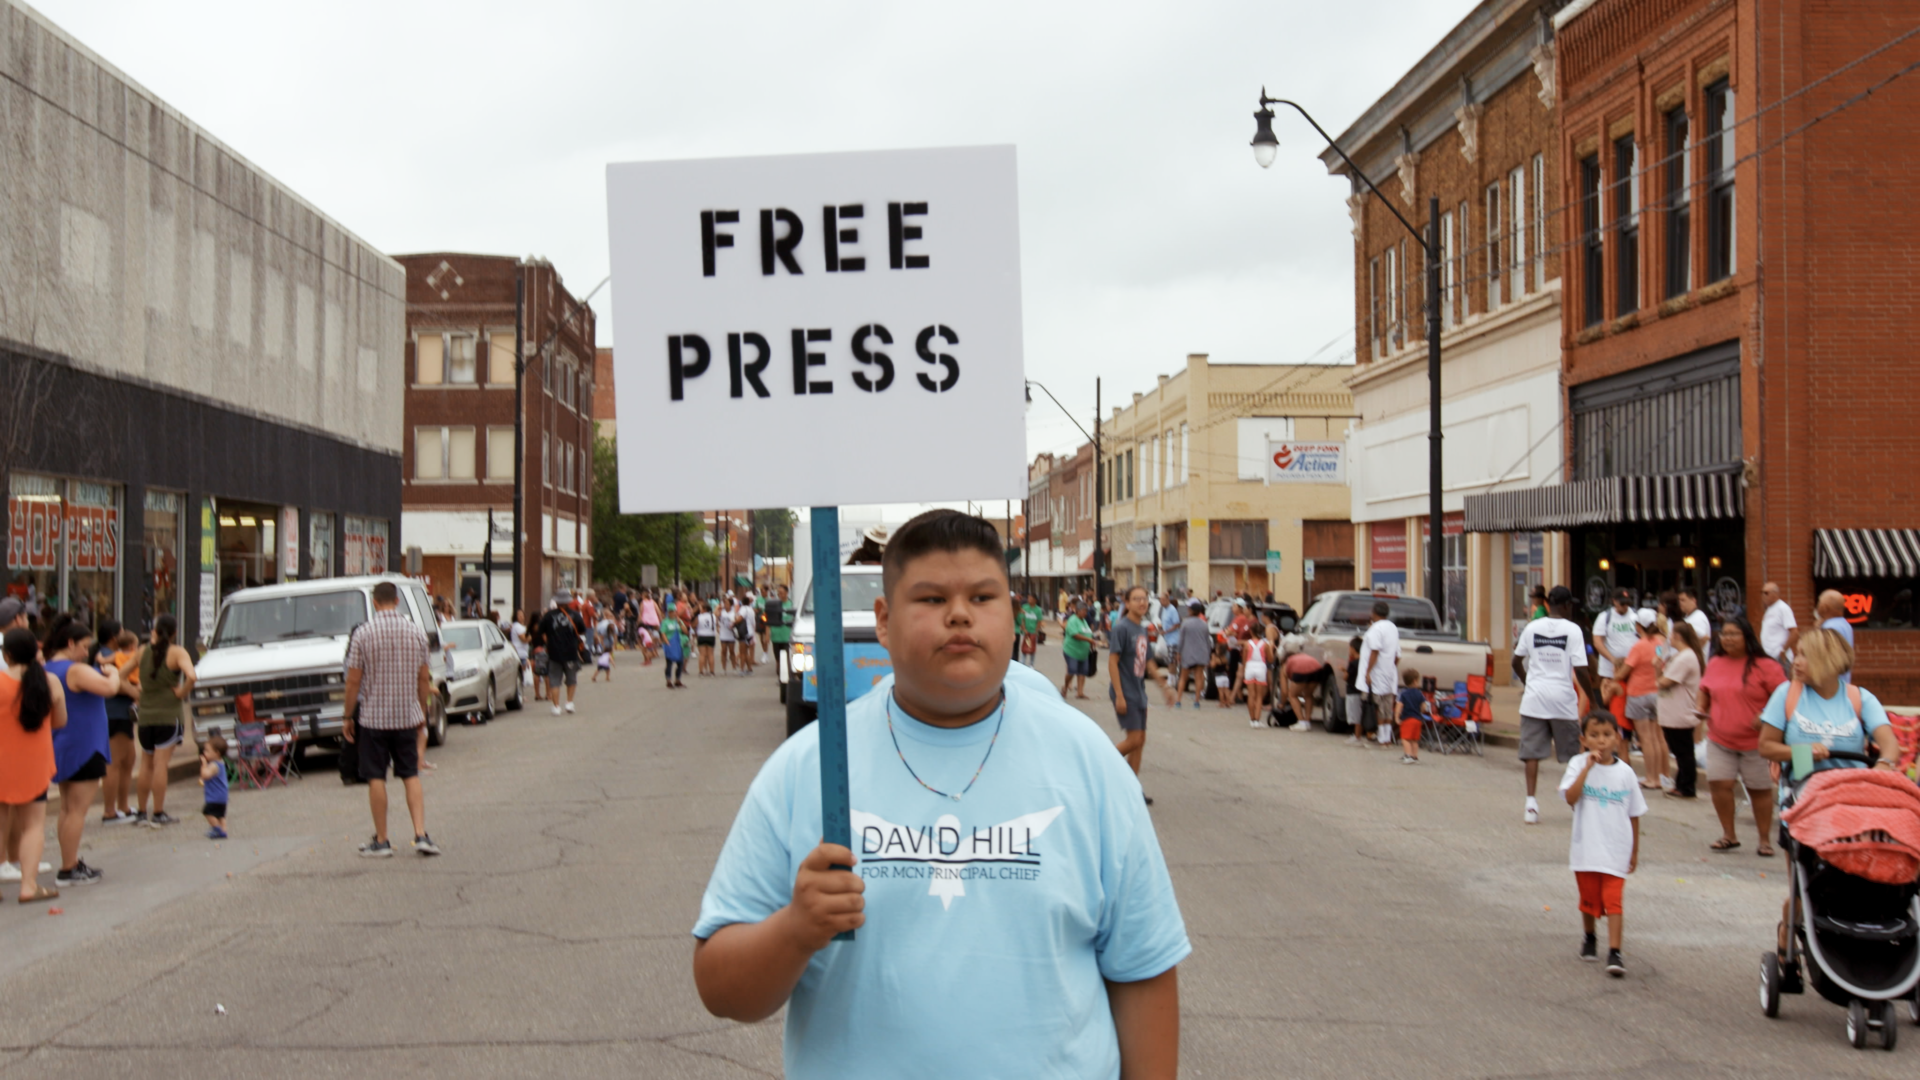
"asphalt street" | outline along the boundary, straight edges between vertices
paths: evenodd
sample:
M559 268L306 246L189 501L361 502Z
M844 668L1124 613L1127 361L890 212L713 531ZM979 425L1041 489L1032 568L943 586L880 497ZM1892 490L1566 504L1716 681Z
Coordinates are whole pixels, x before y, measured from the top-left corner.
M784 732L771 676L696 678L676 693L623 653L612 685L582 685L579 714L555 718L540 706L451 732L427 781L429 828L446 855L363 861L354 852L370 831L364 789L341 787L323 756L290 789L234 792L228 842L202 840L195 784L175 785L168 808L186 821L162 832L90 824L86 856L107 878L45 906L0 905L0 1075L44 1077L361 1076L392 1072L431 1077L620 1076L725 1078L779 1075L781 1018L745 1026L707 1016L692 990L689 931L707 875L748 782ZM1645 822L1642 866L1626 887L1626 979L1577 960L1579 923L1566 855L1569 812L1549 796L1541 826L1522 825L1520 769L1509 748L1402 767L1396 753L1352 748L1336 737L1248 727L1243 710L1171 710L1153 707L1143 777L1195 950L1181 968L1186 1077L1912 1076L1920 1029L1907 1028L1895 1053L1846 1047L1842 1011L1815 998L1787 998L1779 1021L1762 1018L1757 1001L1757 960L1770 941L1784 887L1781 860L1754 857L1749 820L1740 853L1711 855L1712 808L1657 798ZM1080 705L1112 730L1100 678ZM404 850L405 811L395 791L392 819ZM1058 676L1058 649L1049 647L1042 667Z

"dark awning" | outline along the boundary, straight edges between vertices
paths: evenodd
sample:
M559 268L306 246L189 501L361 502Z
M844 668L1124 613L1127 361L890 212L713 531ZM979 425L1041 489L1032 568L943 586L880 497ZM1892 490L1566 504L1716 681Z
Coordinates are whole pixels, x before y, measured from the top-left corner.
M1920 529L1815 529L1815 574L1818 578L1920 578Z
M1581 526L1638 521L1690 520L1737 518L1744 514L1744 486L1737 467L1719 472L1670 475L1614 477L1465 497L1464 506L1467 532L1558 531Z
M1619 520L1621 497L1620 485L1617 477L1468 496L1464 500L1464 527L1467 532L1555 531L1583 525L1605 523Z

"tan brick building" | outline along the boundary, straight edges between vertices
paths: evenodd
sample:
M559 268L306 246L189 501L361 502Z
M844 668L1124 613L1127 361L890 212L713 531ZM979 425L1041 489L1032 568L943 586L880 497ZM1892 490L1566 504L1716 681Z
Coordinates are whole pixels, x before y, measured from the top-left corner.
M1357 581L1365 588L1414 595L1427 594L1429 401L1424 250L1393 212L1427 233L1431 199L1438 197L1440 242L1445 608L1449 622L1504 655L1527 616L1530 587L1559 582L1564 536L1537 530L1466 534L1462 512L1467 495L1532 487L1561 480L1560 318L1562 275L1548 211L1561 185L1550 0L1483 0L1337 139L1391 205L1370 193L1333 149L1321 155L1332 172L1350 177L1355 244L1355 349L1357 364L1348 381L1360 421L1352 441L1351 511Z
M1571 529L1570 572L1590 606L1613 586L1649 593L1691 584L1723 611L1744 605L1757 625L1760 585L1778 580L1802 627L1812 625L1815 591L1829 586L1846 593L1857 634L1857 681L1892 701L1920 701L1920 645L1913 600L1920 579L1920 374L1906 317L1916 285L1920 224L1902 210L1920 193L1908 129L1920 99L1920 82L1899 76L1920 57L1920 38L1885 47L1920 23L1917 0L1658 0L1580 0L1557 13L1557 65L1563 98L1554 240L1567 251L1567 302L1562 309L1568 412L1566 483L1535 492L1486 496L1467 511L1489 526L1553 520Z
M423 571L433 593L458 603L472 595L491 600L493 610L506 610L512 593L514 374L516 291L524 280L521 339L529 357L524 381L523 530L527 540L518 607L537 611L554 589L590 583L595 314L575 301L549 262L453 252L398 256L407 273L406 424L402 501L405 536L423 555ZM490 512L493 525L491 569L484 563ZM543 356L533 352L551 337L554 343Z
M1099 432L1106 462L1100 477L1103 541L1116 589L1141 584L1160 589L1191 590L1197 596L1242 593L1272 596L1302 609L1308 592L1335 588L1352 549L1345 528L1349 497L1346 484L1331 476L1326 482L1268 482L1268 446L1298 442L1332 448L1330 462L1338 463L1353 420L1352 396L1344 384L1352 369L1344 365L1210 365L1206 354L1192 354L1181 371L1160 377L1156 387L1113 409ZM1315 582L1305 581L1303 558L1317 556ZM1269 573L1276 558L1280 573Z

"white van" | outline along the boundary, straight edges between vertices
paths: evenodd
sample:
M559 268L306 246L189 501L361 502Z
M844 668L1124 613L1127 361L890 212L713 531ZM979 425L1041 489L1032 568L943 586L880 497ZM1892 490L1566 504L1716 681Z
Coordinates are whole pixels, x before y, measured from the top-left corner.
M430 640L429 659L437 687L445 683L437 620L427 593L418 581L395 574L292 582L244 589L231 594L222 604L209 651L195 663L198 680L188 702L197 742L216 730L234 743L235 701L240 694L252 693L256 719L292 719L298 734L297 756L313 742L338 740L343 730L344 664L350 633L371 616L373 587L386 580L399 588L402 612L415 620ZM427 720L429 745L441 745L447 728L443 696L436 694Z

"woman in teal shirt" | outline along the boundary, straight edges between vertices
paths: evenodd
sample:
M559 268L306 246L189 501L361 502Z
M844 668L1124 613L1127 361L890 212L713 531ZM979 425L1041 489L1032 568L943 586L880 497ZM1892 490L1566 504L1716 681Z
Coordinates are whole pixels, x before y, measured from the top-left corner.
M1880 750L1879 768L1896 769L1900 750L1882 703L1870 692L1841 681L1850 670L1853 652L1833 629L1817 628L1804 633L1795 652L1793 681L1777 687L1759 718L1761 722L1759 752L1764 758L1785 764L1792 761L1792 746L1810 744L1815 771L1833 767L1864 767L1859 762L1830 760L1831 751L1864 753L1870 737ZM1798 690L1791 716L1786 700Z

